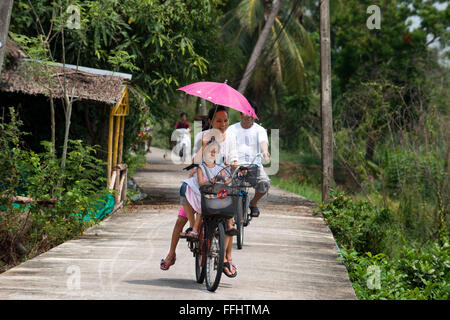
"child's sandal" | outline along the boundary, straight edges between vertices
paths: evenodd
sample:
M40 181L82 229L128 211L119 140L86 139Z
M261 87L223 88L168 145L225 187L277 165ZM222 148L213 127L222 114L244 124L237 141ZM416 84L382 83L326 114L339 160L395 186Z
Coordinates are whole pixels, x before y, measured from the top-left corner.
M193 229L190 227L186 229L185 232L181 232L179 236L181 238L187 238L189 231L190 233Z
M170 266L174 265L176 260L176 256L174 255L171 260L170 258L162 259L160 263L160 269L165 271L168 270L169 270Z
M199 237L199 233L197 232L195 232L191 230L187 233L186 234L186 238L189 240L194 241L198 241Z

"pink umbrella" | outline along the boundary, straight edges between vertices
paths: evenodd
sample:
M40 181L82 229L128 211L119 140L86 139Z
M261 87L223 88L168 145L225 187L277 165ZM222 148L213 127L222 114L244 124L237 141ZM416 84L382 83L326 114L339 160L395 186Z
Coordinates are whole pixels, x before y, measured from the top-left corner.
M258 119L254 110L250 104L244 96L239 92L225 83L211 82L197 82L177 89L185 92L188 94L200 97L213 103L218 105L222 105L236 110L244 113Z

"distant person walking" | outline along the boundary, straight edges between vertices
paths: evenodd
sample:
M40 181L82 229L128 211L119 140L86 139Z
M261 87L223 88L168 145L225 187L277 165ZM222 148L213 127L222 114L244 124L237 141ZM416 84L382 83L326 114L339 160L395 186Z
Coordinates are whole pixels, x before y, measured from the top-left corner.
M187 120L187 114L186 112L182 112L180 115L181 120L176 122L175 126L173 127L176 129L188 129L192 130L191 127L190 123Z
M172 148L176 145L175 153L181 158L184 163L188 154L190 154L191 144L191 138L190 133L192 130L190 123L187 120L187 113L183 111L180 115L181 120L176 122L174 127L175 129L171 136Z

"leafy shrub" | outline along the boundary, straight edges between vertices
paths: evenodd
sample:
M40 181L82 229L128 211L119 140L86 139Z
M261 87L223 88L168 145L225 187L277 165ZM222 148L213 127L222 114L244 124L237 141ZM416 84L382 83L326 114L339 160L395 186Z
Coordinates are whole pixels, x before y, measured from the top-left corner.
M376 207L367 201L355 201L349 196L338 190L332 190L330 202L318 205L340 248L341 257L339 258L346 266L356 294L359 299L448 299L450 292L450 247L447 235L437 241L422 242L421 247L405 241L410 231L399 223L394 217L394 213L390 209ZM399 250L399 254L393 254L394 250ZM388 245L394 243L394 248Z
M389 259L384 253L373 255L369 252L362 254L352 249L348 250L344 249L341 250L342 257L340 259L346 266L356 294L359 299L388 299L392 300L409 299L419 299L448 300L450 293L450 247L448 242L442 245L434 242L420 251L406 246L402 248L402 257Z
M42 142L47 151L39 154L24 149L21 145L21 138L23 134L20 130L21 123L17 118L13 109L10 109L10 121L0 123L0 203L0 261L7 265L15 265L25 258L33 256L76 236L80 235L92 223L87 223L83 218L90 210L95 211L95 206L99 204L108 192L106 188L106 181L104 177L105 163L95 157L95 148L82 145L81 141L70 141L70 147L65 168L61 169L60 162L51 150L49 142ZM11 198L19 194L35 199L27 206L14 204ZM38 200L56 200L56 204L52 207L43 206Z
M392 212L388 209L384 208L377 208L367 201L362 201L356 202L339 190L334 190L331 194L331 201L319 206L322 213L327 223L340 246L349 249L353 249L359 252L368 252L378 253L383 252L384 248L383 242L388 238L388 234L393 228ZM396 232L389 234L389 237L393 236Z

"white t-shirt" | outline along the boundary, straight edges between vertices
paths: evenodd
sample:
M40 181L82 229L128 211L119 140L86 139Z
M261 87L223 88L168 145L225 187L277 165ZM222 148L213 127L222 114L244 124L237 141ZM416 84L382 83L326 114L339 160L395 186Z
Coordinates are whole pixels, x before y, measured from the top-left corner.
M265 129L257 123L253 123L252 127L245 129L242 127L240 122L230 126L227 130L226 134L234 137L235 141L235 145L237 149L238 161L240 165L250 164L253 160L257 153L261 152L260 144L263 142L269 143L267 133ZM259 156L253 163L262 166L261 159Z
M197 134L194 139L193 159L198 151L202 149L202 137L206 137L208 139L213 136L214 136L220 147L218 158L219 158L218 164L222 165L225 161L226 164L231 164L232 162L237 160L237 153L235 145L234 147L235 140L231 134L226 133L225 140L221 141L222 137L221 132L217 130L208 129ZM215 132L217 135L216 137Z

